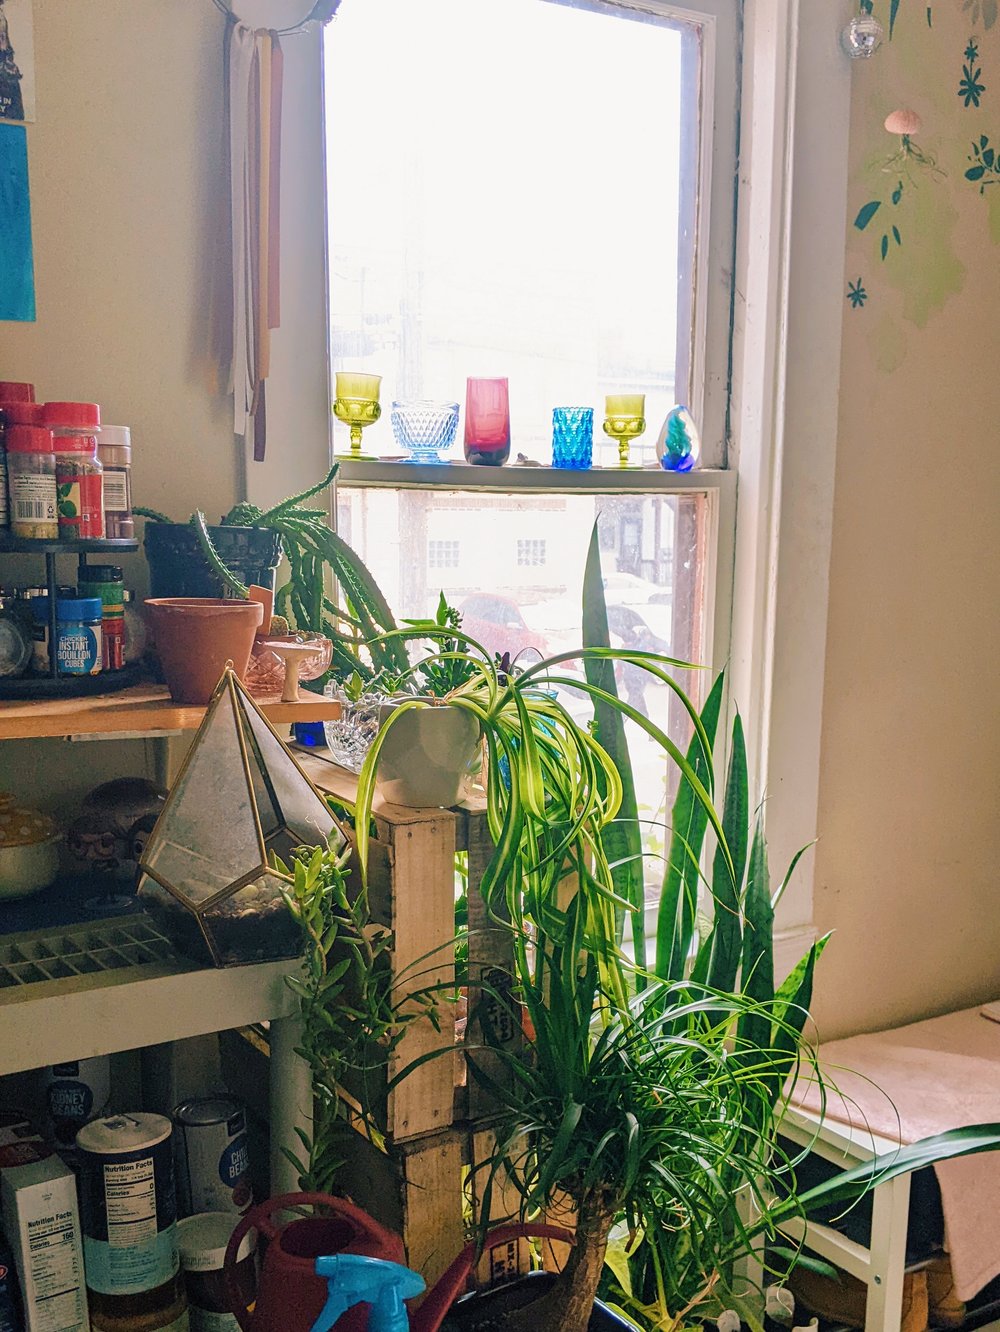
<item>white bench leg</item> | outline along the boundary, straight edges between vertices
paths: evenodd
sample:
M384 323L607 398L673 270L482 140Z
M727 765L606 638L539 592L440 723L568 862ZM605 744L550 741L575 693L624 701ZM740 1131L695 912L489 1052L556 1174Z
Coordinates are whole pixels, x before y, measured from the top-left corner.
M873 1195L872 1228L870 1247L871 1268L866 1307L865 1332L900 1332L910 1187L910 1177L908 1173L875 1187Z

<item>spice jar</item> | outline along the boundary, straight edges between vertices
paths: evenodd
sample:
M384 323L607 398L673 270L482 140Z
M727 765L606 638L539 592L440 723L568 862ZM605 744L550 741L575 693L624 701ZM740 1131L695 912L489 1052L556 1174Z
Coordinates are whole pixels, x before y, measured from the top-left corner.
M78 581L78 593L81 598L98 598L102 604L102 667L105 672L123 669L125 662L124 578L122 567L113 565L83 565L80 569Z
M103 468L104 528L106 537L110 539L133 539L135 535L135 526L132 513L131 492L131 441L129 427L106 425L101 426L101 433L98 445L98 456Z
M44 424L52 431L56 461L56 478L58 490L58 521L60 537L65 539L100 538L104 533L103 504L103 469L97 455L97 437L100 431L100 410L97 404L85 403L50 402L44 406Z
M11 528L16 535L24 538L54 540L60 535L57 514L56 466L51 431L43 427L28 425L9 425L5 431L10 491Z
M56 652L57 670L59 675L96 675L102 670L102 607L99 598L58 597L56 603L57 637ZM47 640L49 597L36 597L31 603L36 629L34 648L34 669L49 672L49 655L48 646L44 639L40 642L37 636L37 626L41 625Z
M0 528L7 528L10 524L9 486L7 472L5 433L8 426L15 424L41 425L42 406L26 399L13 397L9 399L4 395L16 389L33 389L32 385L17 385L0 381Z
M1 595L0 600L0 677L15 678L23 674L31 657L31 637L17 613L17 604L14 595Z

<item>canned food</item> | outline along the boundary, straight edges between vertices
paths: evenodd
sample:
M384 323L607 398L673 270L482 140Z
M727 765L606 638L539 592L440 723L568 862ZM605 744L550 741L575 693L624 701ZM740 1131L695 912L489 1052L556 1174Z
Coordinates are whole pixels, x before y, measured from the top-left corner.
M55 1065L46 1069L45 1084L46 1105L53 1139L59 1144L67 1145L73 1143L80 1128L93 1119L106 1113L110 1092L110 1060L108 1056L97 1057Z
M226 1211L238 1215L246 1214L252 1203L245 1110L239 1101L229 1096L221 1095L191 1100L177 1107L173 1115L176 1132L176 1156L180 1209L185 1214Z
M191 1332L239 1332L240 1324L230 1309L230 1300L224 1274L224 1262L229 1241L238 1219L233 1212L195 1214L178 1222L178 1240L182 1266L185 1276ZM232 1275L245 1309L249 1309L254 1302L256 1282L255 1259L256 1235L252 1229L244 1237L239 1246Z
M184 1300L176 1238L176 1210L170 1121L161 1115L138 1113L96 1120L80 1129L76 1141L80 1157L78 1170L86 1279L94 1325L141 1313L147 1315L168 1311ZM140 1310L133 1297L144 1296Z

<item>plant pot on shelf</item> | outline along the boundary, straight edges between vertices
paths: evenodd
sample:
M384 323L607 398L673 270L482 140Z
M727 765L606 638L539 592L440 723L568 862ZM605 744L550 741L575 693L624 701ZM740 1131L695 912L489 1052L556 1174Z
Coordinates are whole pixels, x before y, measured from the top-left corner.
M464 710L427 698L419 700L387 701L380 709L382 737L377 757L376 788L386 802L407 807L450 807L461 799L464 780L475 759L480 739L480 728L475 718ZM416 702L423 706L405 706Z
M254 636L262 620L263 606L257 602L204 598L152 598L145 601L157 652L172 699L183 704L208 704L228 662L232 663L235 674L242 679L246 671Z
M144 548L150 571L150 591L153 598L178 597L220 598L225 594L225 586L206 559L193 526L189 523L167 523L150 521L145 524ZM207 528L213 544L226 567L246 586L256 584L274 590L276 571L282 552L280 535L271 529L230 525L220 525Z
M515 1311L527 1309L547 1291L556 1279L554 1274L546 1272L535 1272L489 1290L468 1295L457 1301L441 1325L441 1332L492 1332L505 1326L508 1316ZM634 1327L597 1300L588 1325L588 1332L624 1332Z

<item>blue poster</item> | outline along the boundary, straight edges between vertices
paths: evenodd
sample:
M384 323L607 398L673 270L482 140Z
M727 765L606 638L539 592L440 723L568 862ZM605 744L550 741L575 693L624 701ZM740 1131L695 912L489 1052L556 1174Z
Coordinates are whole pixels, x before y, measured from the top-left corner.
M24 126L0 125L0 319L32 322L36 319L26 136Z

